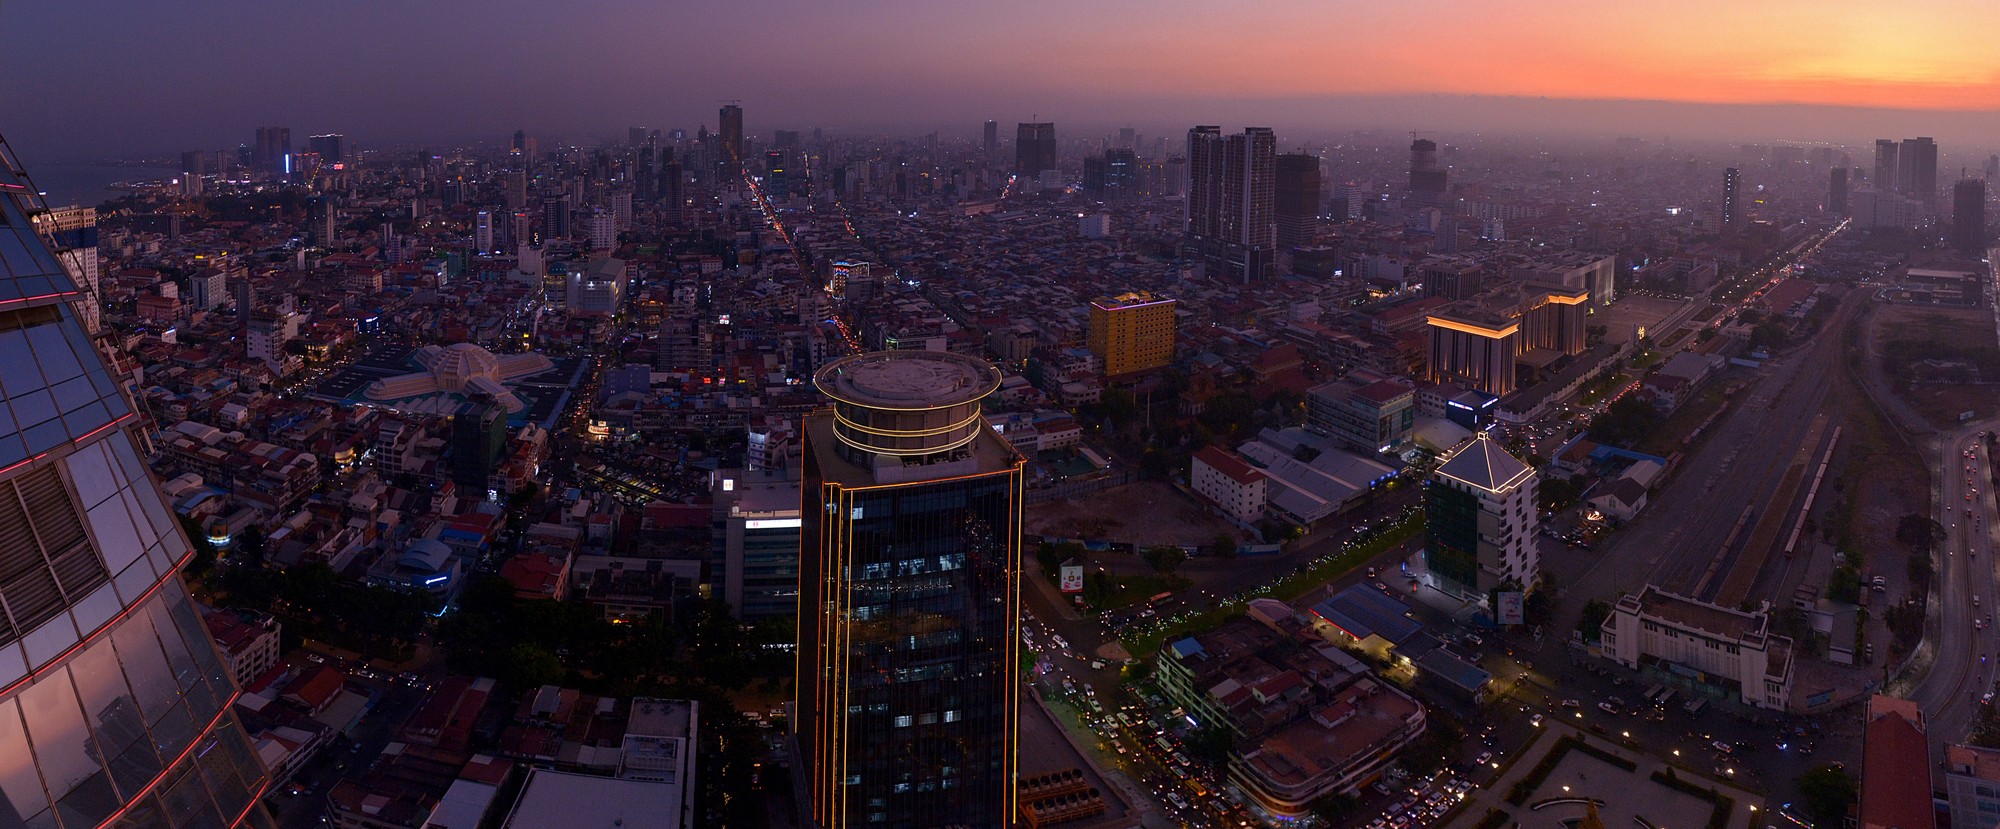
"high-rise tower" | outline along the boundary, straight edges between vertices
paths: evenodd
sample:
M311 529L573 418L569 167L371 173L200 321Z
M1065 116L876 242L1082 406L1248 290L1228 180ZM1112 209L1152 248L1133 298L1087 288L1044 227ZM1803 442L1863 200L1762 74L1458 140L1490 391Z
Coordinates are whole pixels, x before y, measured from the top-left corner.
M996 120L986 120L983 126L983 153L987 162L991 163L998 158L998 126Z
M1276 230L1273 216L1275 192L1275 134L1268 128L1250 127L1241 134L1223 135L1217 126L1196 126L1188 132L1188 196L1186 206L1186 243L1204 259L1209 277L1220 280L1247 283L1272 277L1275 269Z
M0 385L8 392L11 417L0 434L0 826L52 827L273 825L256 802L269 777L230 710L238 692L176 571L192 549L161 497L129 432L135 416L83 331L72 306L82 293L34 230L29 218L42 210L5 144L0 142L0 250L8 251L0 277Z
M719 111L719 135L721 143L721 157L718 162L727 167L725 175L730 177L739 176L743 168L743 112L740 106L730 104L722 107Z
M1834 216L1846 216L1848 212L1849 195L1848 188L1848 169L1844 167L1837 167L1832 169L1830 173L1828 197L1826 202L1827 214Z
M1986 240L1985 193L1985 183L1982 178L1961 178L1953 187L1952 241L1954 246L1964 253L1976 256L1983 253Z
M1411 145L1411 158L1409 172L1409 190L1412 203L1421 206L1433 206L1441 202L1447 187L1447 172L1439 167L1436 159L1437 149L1436 143L1427 139L1414 139Z
M1892 192L1897 191L1899 163L1899 148L1897 142L1891 139L1877 139L1875 143L1875 157L1870 185L1879 192Z
M1739 197L1740 191L1740 172L1738 168L1730 167L1725 169L1721 207L1721 225L1725 230L1734 228L1740 219L1739 211L1740 207Z
M1449 594L1483 602L1490 590L1501 589L1527 590L1538 580L1539 567L1537 539L1536 472L1482 432L1445 454L1425 485L1426 538L1425 561L1432 586Z
M1042 171L1058 168L1058 155L1054 124L1046 122L1036 123L1023 122L1017 125L1015 172L1024 179L1032 179L1039 176Z
M1938 195L1937 172L1938 148L1930 137L1918 137L1901 142L1898 152L1898 163L1897 190L1931 208L1937 204Z
M888 351L846 357L821 368L814 380L833 402L832 411L805 419L798 635L797 770L809 800L801 815L820 827L1010 827L1016 825L1019 640L1023 459L983 420L979 401L999 386L1001 374L979 359L950 352Z
M1311 244L1317 235L1322 194L1320 160L1317 156L1306 153L1277 155L1275 163L1274 216L1277 244L1289 248Z

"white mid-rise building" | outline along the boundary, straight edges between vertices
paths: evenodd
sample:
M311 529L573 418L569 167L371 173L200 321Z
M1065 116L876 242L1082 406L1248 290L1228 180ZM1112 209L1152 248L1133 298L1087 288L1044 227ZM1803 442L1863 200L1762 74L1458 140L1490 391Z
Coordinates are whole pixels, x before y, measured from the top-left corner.
M1483 431L1446 453L1426 485L1426 561L1429 581L1436 589L1482 603L1495 588L1531 589L1539 576L1539 550L1535 540L1539 519L1536 502L1537 476L1533 469L1509 453Z
M1269 479L1265 473L1252 467L1242 459L1224 450L1210 446L1197 451L1192 458L1190 485L1196 493L1208 499L1230 517L1247 525L1262 519L1268 500Z
M1793 640L1770 632L1768 613L1741 611L1666 592L1650 584L1638 592L1620 597L1601 627L1603 653L1626 667L1656 670L1661 677L1680 677L1704 686L1734 691L1745 705L1775 710L1788 710L1793 681Z

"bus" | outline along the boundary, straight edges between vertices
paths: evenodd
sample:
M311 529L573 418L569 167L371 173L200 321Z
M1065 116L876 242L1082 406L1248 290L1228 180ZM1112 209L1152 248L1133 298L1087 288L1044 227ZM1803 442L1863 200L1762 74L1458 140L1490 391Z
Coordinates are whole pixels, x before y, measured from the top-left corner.
M1148 601L1148 605L1156 607L1173 596L1172 591L1166 591L1152 596Z

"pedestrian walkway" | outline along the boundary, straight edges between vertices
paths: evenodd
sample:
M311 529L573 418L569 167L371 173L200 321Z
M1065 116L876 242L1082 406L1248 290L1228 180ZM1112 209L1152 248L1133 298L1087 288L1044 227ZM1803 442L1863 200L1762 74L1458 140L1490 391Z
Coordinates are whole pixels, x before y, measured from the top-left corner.
M1652 778L1657 773L1667 773L1671 764L1658 757L1641 753L1550 719L1543 725L1545 732L1496 779L1472 791L1448 829L1470 829L1482 823L1490 810L1498 810L1508 817L1500 826L1545 826L1582 813L1582 803L1545 803L1552 800L1587 798L1598 800L1607 826L1632 825L1631 817L1644 817L1651 826L1693 826L1706 824L1714 806L1710 800L1671 787ZM1505 800L1516 784L1526 779L1569 735L1584 740L1586 744L1636 764L1630 772L1580 750L1571 750L1518 806ZM1671 774L1702 789L1711 789L1732 801L1729 826L1746 825L1754 812L1765 809L1762 796L1678 767Z

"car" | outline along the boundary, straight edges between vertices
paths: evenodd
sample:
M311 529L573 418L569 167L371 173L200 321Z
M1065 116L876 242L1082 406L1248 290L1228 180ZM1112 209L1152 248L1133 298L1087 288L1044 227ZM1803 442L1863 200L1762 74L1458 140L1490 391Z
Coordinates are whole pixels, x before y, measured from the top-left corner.
M1990 705L1992 703L1995 693L1993 690L1989 690L1982 695L1981 700L1982 704Z
M1725 755L1734 753L1734 747L1728 743L1720 740L1716 740L1711 742L1710 746L1718 752Z
M1600 710L1608 714L1615 715L1620 714L1620 709L1615 705L1607 701L1608 702L1600 702L1596 705Z
M1537 713L1530 718L1530 725L1536 727L1542 727L1544 720L1544 715Z
M1484 751L1474 759L1474 765L1481 766L1487 765L1492 759L1492 752L1488 751Z
M1562 708L1576 708L1580 707L1580 702L1575 699L1563 699L1560 704Z

